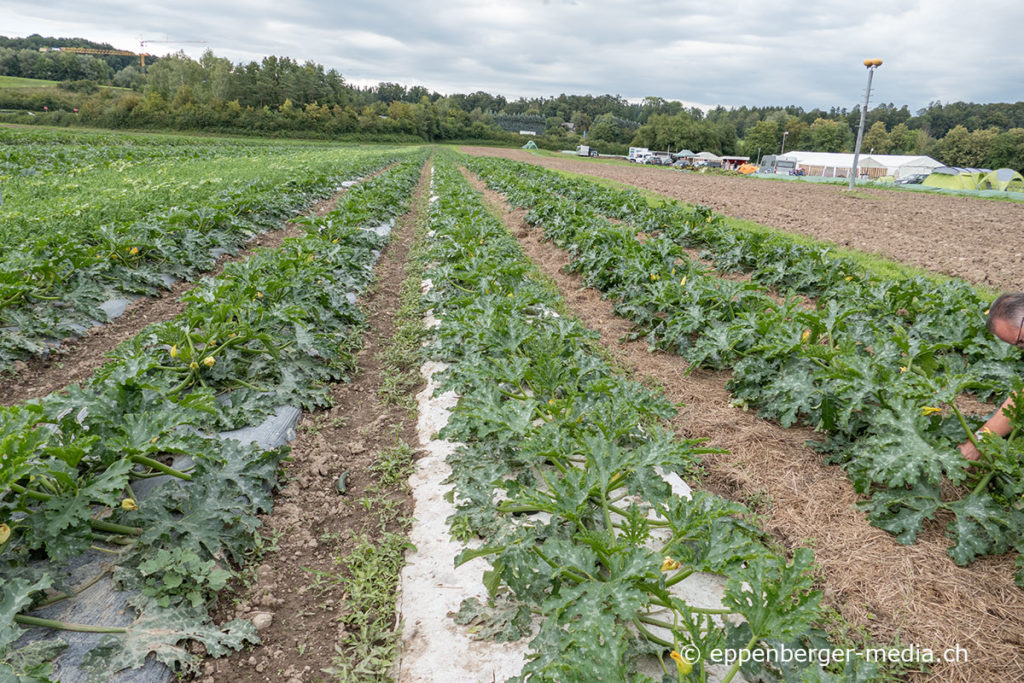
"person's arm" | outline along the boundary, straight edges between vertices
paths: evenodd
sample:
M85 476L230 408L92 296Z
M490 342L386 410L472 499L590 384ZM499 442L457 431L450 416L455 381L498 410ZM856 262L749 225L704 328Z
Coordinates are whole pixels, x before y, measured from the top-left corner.
M989 431L999 436L1004 437L1010 433L1011 429L1010 420L1004 413L1003 410L1014 406L1011 395L1004 402L992 417L987 420L978 431ZM976 460L980 457L980 453L973 443L969 439L960 445L962 456L969 460Z

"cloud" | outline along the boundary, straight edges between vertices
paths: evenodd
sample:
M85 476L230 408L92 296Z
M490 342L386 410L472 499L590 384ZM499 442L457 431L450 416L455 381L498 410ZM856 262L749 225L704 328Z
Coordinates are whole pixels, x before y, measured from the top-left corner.
M618 94L628 98L651 96L723 106L789 104L810 108L850 107L862 100L866 81L862 59L879 56L886 60L875 79L872 102L893 102L917 109L934 100L1017 101L1024 90L1024 53L1015 49L1018 27L1024 24L1024 4L979 0L968 6L948 0L892 0L872 6L838 0L816 2L732 0L715 4L702 0L460 0L412 3L398 0L293 0L285 4L268 0L222 0L218 3L184 0L171 4L100 0L85 4L64 0L38 4L24 0L7 0L2 34L78 36L111 43L123 49L137 49L139 38L206 41L205 45L154 43L146 48L153 52L181 50L196 57L206 47L238 63L277 54L338 69L350 82L366 84L387 81L418 84L446 93L482 90L511 97L567 93Z

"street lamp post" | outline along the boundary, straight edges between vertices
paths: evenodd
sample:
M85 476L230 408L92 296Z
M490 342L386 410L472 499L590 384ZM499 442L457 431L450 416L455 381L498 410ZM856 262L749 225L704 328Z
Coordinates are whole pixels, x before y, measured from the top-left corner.
M857 176L860 151L863 137L867 111L870 96L872 79L874 71L883 63L883 59L864 59L864 64L868 71L868 78L867 87L864 104L862 108L852 167L850 176L849 189L854 189Z
M782 143L780 153L780 157L783 153L784 154L786 138L788 136L789 132L790 131L784 131L782 138Z

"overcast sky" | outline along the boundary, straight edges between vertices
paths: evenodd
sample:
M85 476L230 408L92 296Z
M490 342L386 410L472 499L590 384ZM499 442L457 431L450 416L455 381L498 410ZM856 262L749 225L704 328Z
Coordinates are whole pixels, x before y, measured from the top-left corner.
M340 71L351 84L369 85L384 81L423 86L442 93L484 91L509 97L569 94L614 94L633 100L654 95L701 106L798 105L807 108L851 107L863 99L866 80L864 58L880 57L886 61L874 78L871 103L908 104L913 112L933 101L1015 102L1024 99L1024 54L1019 33L1024 25L1024 3L1019 0L881 0L873 3L844 0L485 0L408 1L388 0L175 0L0 0L0 35L81 37L131 50L139 50L139 40L203 40L206 44L164 43L146 45L146 51L161 54L179 49L196 58L207 48L238 63L273 54L317 62Z

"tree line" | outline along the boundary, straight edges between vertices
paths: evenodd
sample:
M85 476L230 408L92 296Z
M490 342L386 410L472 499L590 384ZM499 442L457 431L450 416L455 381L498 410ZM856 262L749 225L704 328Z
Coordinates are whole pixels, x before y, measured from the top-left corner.
M540 147L562 149L586 141L606 153L624 153L629 146L760 156L791 150L852 152L860 107L803 110L795 106L717 107L707 111L655 96L632 102L616 95L566 95L515 99L479 92L444 96L421 86L386 82L370 87L354 87L337 71L316 63L275 56L238 65L207 50L197 61L179 52L151 63L144 78L133 57L39 52L39 47L70 45L107 49L111 46L79 39L31 37L15 39L0 37L0 75L63 80L64 93L0 91L0 108L51 110L43 120L115 127L142 127L281 135L338 136L436 141L471 139L521 145L527 131ZM868 112L863 152L930 155L949 165L1024 168L1024 103L932 103L913 114L905 104L881 103ZM79 108L78 116L66 115L72 108Z

